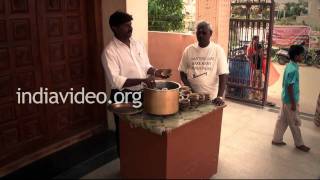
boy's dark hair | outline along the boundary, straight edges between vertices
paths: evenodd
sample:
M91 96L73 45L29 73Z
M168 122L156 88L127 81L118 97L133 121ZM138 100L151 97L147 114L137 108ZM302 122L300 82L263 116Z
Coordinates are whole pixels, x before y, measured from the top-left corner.
M131 15L125 12L119 11L117 11L115 12L111 15L109 19L109 23L110 27L115 26L117 27L118 26L122 24L133 20L133 19Z
M289 58L294 61L296 56L300 55L304 53L304 47L300 45L293 45L291 46L290 46L288 54L289 54Z

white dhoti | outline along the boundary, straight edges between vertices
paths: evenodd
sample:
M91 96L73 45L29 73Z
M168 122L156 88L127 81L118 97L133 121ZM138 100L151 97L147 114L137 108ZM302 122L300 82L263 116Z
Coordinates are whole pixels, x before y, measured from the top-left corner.
M280 110L280 111L277 122L275 127L273 141L278 143L283 142L283 136L288 126L290 127L294 141L295 145L298 146L304 145L300 130L301 122L299 118L298 104L296 112L291 110L291 105L289 104L283 104Z

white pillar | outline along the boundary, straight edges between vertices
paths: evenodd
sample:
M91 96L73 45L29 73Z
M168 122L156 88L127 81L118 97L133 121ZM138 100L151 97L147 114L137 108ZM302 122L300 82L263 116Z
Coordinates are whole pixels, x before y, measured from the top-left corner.
M146 0L126 0L127 5L126 8L127 12L133 16L132 27L133 25L133 37L138 40L143 42L145 44L146 50L148 46L148 1Z
M113 35L108 23L110 15L117 10L121 10L126 12L132 15L134 20L132 21L133 27L133 37L136 39L141 41L145 43L145 44L147 48L148 36L148 1L146 0L138 0L140 1L134 0L102 0L102 11L103 25L103 29L104 45L108 45L106 44L111 40L112 36Z
M208 21L212 26L213 28L213 35L212 37L213 41L221 45L224 49L227 54L228 47L229 33L229 25L231 2L230 0L197 0L196 9L196 21L198 22L202 20Z
M125 11L126 11L126 0L102 0L102 17L103 33L104 45L107 45L108 43L111 39L113 35L112 31L109 26L109 18L111 14L118 10Z

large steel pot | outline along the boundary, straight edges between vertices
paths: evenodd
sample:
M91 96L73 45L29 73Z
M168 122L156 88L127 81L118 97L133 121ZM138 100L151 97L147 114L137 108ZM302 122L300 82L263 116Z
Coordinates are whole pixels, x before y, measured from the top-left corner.
M144 111L150 114L157 115L169 115L177 113L179 109L179 88L181 87L179 83L172 81L160 80L156 80L156 87L151 89L152 88L145 88L144 91L144 100L143 104L144 108Z

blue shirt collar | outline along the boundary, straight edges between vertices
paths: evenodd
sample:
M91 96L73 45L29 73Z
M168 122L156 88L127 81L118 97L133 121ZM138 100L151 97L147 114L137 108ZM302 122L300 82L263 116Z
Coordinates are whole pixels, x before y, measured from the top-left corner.
M291 60L290 59L290 63L296 67L297 68L298 68L298 64L295 62Z

